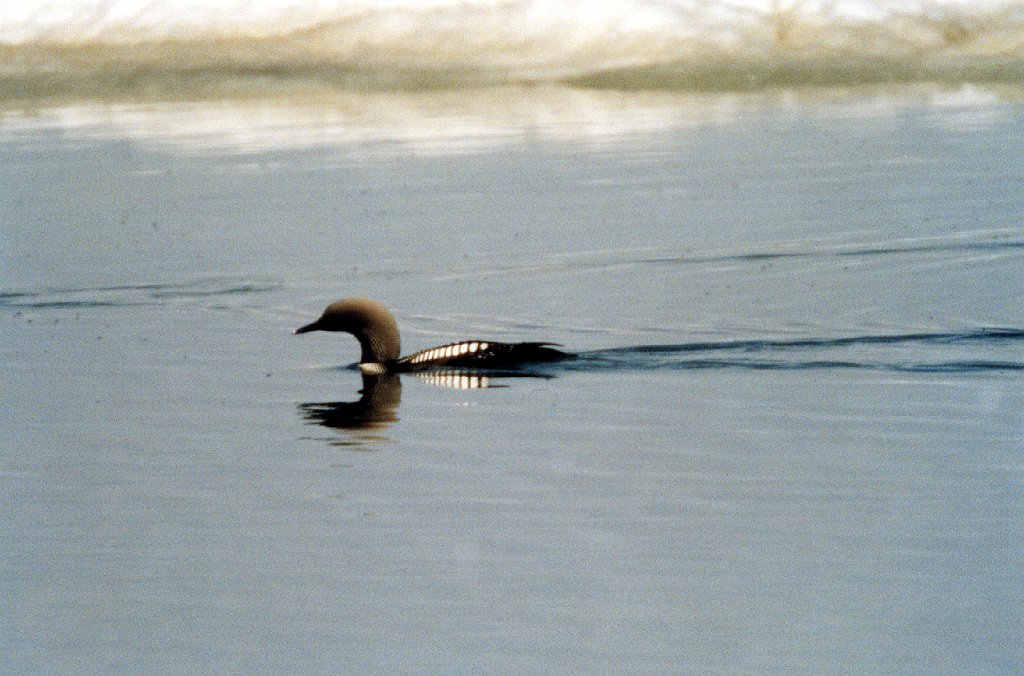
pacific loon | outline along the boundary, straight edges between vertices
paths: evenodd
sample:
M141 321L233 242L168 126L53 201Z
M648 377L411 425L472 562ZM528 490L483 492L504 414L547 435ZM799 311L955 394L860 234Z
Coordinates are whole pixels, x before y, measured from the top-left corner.
M385 306L369 298L351 297L333 303L327 307L319 319L292 332L298 334L314 331L338 331L353 334L361 345L360 370L368 375L416 371L441 367L475 369L505 369L533 363L572 359L574 355L555 349L556 343L533 342L507 343L479 340L465 340L422 350L401 358L399 330L394 317Z

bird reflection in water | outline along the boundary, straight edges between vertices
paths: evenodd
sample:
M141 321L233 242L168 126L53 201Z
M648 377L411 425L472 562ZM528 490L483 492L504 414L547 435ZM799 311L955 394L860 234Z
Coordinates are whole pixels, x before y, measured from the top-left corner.
M331 445L358 448L368 450L374 445L389 440L382 432L391 424L399 420L397 410L401 400L402 389L401 376L397 374L388 374L379 376L363 374L359 400L353 401L315 402L299 404L300 413L307 422L347 433L347 438L331 439ZM486 373L463 370L437 370L412 374L416 380L437 387L465 390L509 387L500 380L510 378L551 378L553 375L525 372L504 372Z
M379 432L398 419L396 412L401 399L402 382L396 373L380 376L364 375L360 398L356 401L314 402L300 404L299 409L306 422L349 433L349 438L330 440L333 445L342 446L365 447L388 439Z
M491 377L485 374L472 372L446 371L428 371L415 373L414 377L418 380L434 386L456 389L482 389L496 387L507 387L507 385L493 383Z

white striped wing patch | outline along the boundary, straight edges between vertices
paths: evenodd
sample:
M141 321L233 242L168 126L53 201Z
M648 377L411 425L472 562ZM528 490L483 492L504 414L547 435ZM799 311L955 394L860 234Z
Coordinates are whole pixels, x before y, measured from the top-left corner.
M409 359L409 363L418 364L444 360L468 354L475 354L479 352L484 352L491 346L486 342L473 341L471 342L455 343L425 350L415 354Z

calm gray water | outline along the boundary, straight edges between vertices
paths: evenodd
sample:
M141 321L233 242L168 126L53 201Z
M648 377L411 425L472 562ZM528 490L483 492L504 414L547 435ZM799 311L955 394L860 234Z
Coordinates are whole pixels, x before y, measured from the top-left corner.
M741 106L730 114L601 137L556 133L536 119L510 137L469 131L455 140L339 139L311 122L283 132L309 137L300 145L209 147L209 137L137 135L120 126L8 120L0 138L2 398L0 424L0 672L707 672L1014 672L1024 659L1024 247L1024 110L998 100L948 105L914 99L893 105L787 103ZM358 294L379 298L397 314L405 353L461 337L558 341L582 357L488 389L454 389L407 377L380 394L382 421L358 429L349 415L360 398L356 342L343 334L288 334L338 297Z

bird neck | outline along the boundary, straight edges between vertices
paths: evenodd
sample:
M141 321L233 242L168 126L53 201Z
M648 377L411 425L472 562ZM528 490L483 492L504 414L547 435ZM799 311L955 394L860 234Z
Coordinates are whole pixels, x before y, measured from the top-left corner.
M376 363L381 364L397 359L400 355L400 341L397 326L392 322L382 322L357 333L356 335L361 347L360 363Z

